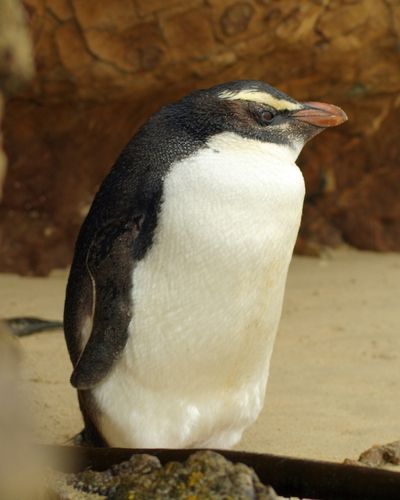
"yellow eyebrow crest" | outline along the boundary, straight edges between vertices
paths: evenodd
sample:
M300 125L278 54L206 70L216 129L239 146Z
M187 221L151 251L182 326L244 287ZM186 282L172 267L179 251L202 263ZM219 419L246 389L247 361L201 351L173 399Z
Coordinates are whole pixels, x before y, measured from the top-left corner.
M271 95L263 92L247 90L238 92L225 91L219 94L219 97L223 99L234 100L244 100L256 102L269 105L278 110L295 110L300 108L299 104L288 101L284 99L278 99Z

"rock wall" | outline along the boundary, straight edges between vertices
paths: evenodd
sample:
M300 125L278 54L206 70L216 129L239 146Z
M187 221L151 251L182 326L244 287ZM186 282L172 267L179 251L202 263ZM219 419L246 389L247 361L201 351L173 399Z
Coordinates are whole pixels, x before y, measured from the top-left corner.
M20 4L17 0L0 0L0 125L2 120L4 109L4 95L9 96L17 91L33 77L33 71L32 44L30 39L26 16ZM2 135L0 129L0 199L2 194L2 187L6 171L7 162L5 153L2 148Z
M36 76L32 84L7 103L4 128L5 147L11 161L0 214L0 271L15 271L26 274L47 274L52 268L67 266L71 260L76 235L96 190L124 145L148 116L160 107L196 89L239 78L264 80L299 100L320 100L340 105L349 116L349 122L337 129L324 132L306 147L299 160L306 178L308 196L297 251L317 255L324 246L335 246L345 241L360 248L382 251L400 250L400 143L398 136L400 77L400 4L395 0L187 0L84 0L24 0L30 19L35 46Z
M21 388L18 383L20 358L19 346L5 322L0 319L0 499L5 500L11 500L19 498L37 498L38 476L38 457L34 454L28 444L30 437L28 430L27 413L26 408L20 397ZM18 0L0 0L0 125L3 115L4 95L8 96L20 89L33 75L33 69L32 46L25 14ZM2 147L2 135L0 129L0 199L2 194L2 188L7 166L7 159Z
M0 0L0 128L4 111L4 98L12 95L22 88L33 76L34 70L32 48L32 42L30 36L30 30L28 26L26 14L20 4L19 0ZM0 129L0 200L3 193L3 185L5 178L7 167L7 157L3 150L3 137L1 127ZM8 229L6 224L0 231L0 252L2 254L3 248L2 242L8 241L11 235L8 234ZM2 327L0 324L0 331Z

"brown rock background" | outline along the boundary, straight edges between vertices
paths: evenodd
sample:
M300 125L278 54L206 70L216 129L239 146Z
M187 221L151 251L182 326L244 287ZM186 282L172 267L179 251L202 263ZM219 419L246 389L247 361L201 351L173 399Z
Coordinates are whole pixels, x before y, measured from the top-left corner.
M19 498L38 498L39 465L40 461L29 445L30 439L27 408L20 393L19 372L21 358L20 347L13 336L8 326L4 321L0 319L0 499L5 500L13 500ZM0 0L0 126L3 115L4 95L10 95L18 90L33 77L32 43L30 39L26 16L18 0ZM3 140L0 128L0 199L2 195L2 188L7 166L7 160L2 147Z
M29 34L26 16L18 0L0 0L0 126L2 120L4 108L4 95L10 96L18 90L32 78L33 72L32 43ZM2 148L3 140L0 128L0 200L2 193L2 187L6 171L7 163L6 156Z
M263 80L300 100L321 100L339 105L348 113L349 123L321 134L306 147L299 160L306 178L308 194L297 250L315 255L325 246L335 246L344 241L359 248L382 251L400 250L400 143L399 138L400 74L400 2L391 0L193 0L24 0L32 27L37 73L32 84L6 103L3 144L9 156L9 168L0 215L0 271L45 274L55 267L64 267L70 263L76 235L96 190L124 145L147 117L165 103L175 100L196 89L233 79L246 78Z

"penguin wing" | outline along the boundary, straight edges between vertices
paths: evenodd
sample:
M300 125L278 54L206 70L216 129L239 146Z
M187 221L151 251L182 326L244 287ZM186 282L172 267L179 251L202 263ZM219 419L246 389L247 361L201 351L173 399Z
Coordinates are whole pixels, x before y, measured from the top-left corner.
M79 390L91 389L99 384L107 377L115 363L119 359L126 344L128 336L128 328L132 313L132 274L135 262L131 255L132 246L140 231L141 222L143 218L142 214L131 215L125 214L114 220L109 222L95 233L86 254L85 270L91 280L92 328L89 339L76 363L71 379L71 384ZM80 290L74 290L78 300L74 300L74 307L84 309L83 301L79 299ZM78 337L81 341L82 332Z

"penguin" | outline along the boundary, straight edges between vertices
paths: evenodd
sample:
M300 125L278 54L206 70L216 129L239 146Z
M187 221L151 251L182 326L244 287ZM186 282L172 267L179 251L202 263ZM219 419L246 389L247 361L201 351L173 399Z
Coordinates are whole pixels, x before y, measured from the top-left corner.
M303 177L295 162L304 144L325 128L338 125L348 118L337 106L315 102L299 102L266 83L249 80L239 80L197 91L172 104L164 106L141 127L124 149L101 186L79 233L66 291L64 318L65 337L73 366L71 383L77 390L84 423L78 442L91 446L139 448L230 448L240 440L243 431L256 420L263 406L271 356L282 307L286 277L300 223L305 192Z

